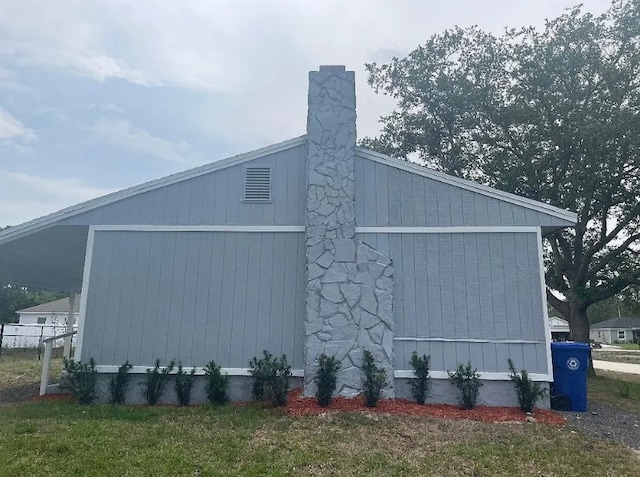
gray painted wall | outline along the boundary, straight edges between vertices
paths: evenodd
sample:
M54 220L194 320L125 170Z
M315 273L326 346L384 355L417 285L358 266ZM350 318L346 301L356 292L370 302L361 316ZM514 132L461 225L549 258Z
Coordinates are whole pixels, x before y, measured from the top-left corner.
M498 226L548 226L552 225L567 226L567 222L547 215L428 178L355 155L356 222L358 226Z
M107 205L65 220L62 224L107 224L184 225L220 224L229 225L304 225L305 165L307 147L303 145L294 148L164 187ZM272 166L272 202L266 204L246 203L242 201L244 190L244 171L247 166Z
M249 359L267 349L276 354L286 353L294 369L303 368L304 326L305 248L303 233L120 232L102 231L96 232L88 293L84 337L81 360L96 359L97 364L115 365L128 360L135 365L151 365L159 357L165 365L172 357L182 361L185 366L200 366L212 359L224 367L247 367Z
M542 297L539 270L537 235L533 233L458 233L454 234L358 234L358 237L392 259L395 271L394 305L395 369L411 369L408 364L412 351L432 355L432 369L444 371L453 369L457 363L470 360L478 369L490 372L507 371L507 358L511 357L517 367L523 367L533 373L546 373L547 369ZM403 337L422 337L452 339L459 338L503 340L531 340L542 342L537 344L472 343L397 341Z

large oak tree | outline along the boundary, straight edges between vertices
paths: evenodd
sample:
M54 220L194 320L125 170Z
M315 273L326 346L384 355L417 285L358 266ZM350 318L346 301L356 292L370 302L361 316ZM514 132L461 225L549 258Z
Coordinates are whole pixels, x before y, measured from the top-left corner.
M397 99L397 109L382 119L383 129L380 137L362 140L363 145L391 155L417 161L447 172L579 213L577 226L550 235L545 238L547 296L551 305L569 321L574 340L589 341L588 307L640 283L640 0L614 1L608 11L596 17L577 7L546 23L544 29L508 29L499 37L475 28L454 28L432 37L404 58L395 58L388 64L368 64L369 82L376 90Z

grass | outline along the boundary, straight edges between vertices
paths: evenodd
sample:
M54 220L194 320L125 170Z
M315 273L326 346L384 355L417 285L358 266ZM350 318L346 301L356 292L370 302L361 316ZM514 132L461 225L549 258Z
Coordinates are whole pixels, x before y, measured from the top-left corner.
M592 353L593 359L614 362L636 364L640 364L640 353L631 351L613 351L601 350L595 351L595 349Z
M42 367L42 361L37 359L37 350L33 349L2 349L0 356L0 402L13 395L20 397L31 392L39 386ZM54 350L53 358L51 362L50 375L50 380L60 375L62 367L61 350Z
M634 475L640 472L640 461L621 445L588 439L566 428L558 428L537 424L489 424L480 422L357 414L337 414L293 419L278 411L265 410L255 406L214 408L207 406L191 408L108 406L82 406L59 402L35 402L2 406L0 416L0 476L89 475L113 476L128 475L170 476L259 475L524 475Z
M634 343L624 343L616 345L618 347L625 350L636 350L636 351L640 350L640 346L638 344Z
M255 406L213 408L206 406L188 408L132 406L80 406L66 402L43 401L0 405L0 476L79 476L90 475L113 476L139 476L296 475L304 476L333 475L355 476L412 475L547 475L637 475L640 471L640 459L622 445L588 438L568 427L550 427L540 424L495 424L467 421L454 421L425 417L400 417L360 414L329 414L315 417L291 418L276 410L265 410ZM9 388L6 381L38 383L39 364L32 355L17 353L0 357L0 387ZM600 375L589 386L606 398L612 387L610 378ZM636 389L633 383L632 398L620 401L636 403Z
M609 405L637 412L640 412L640 375L634 375L598 370L597 375L589 378L588 385L588 391L590 399Z

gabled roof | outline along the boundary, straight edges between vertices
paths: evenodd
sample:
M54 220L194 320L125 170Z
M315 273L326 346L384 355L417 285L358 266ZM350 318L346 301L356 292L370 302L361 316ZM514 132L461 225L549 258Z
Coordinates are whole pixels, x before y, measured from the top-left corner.
M592 329L640 329L640 318L636 317L618 317L611 319L592 324L590 327Z
M454 186L506 202L552 216L575 224L578 218L576 213L517 195L505 192L467 180L455 177L420 165L392 157L359 147L357 146L356 151L358 155L367 159L426 177L439 182Z
M41 304L20 310L15 312L19 314L24 313L39 313L43 314L58 313L68 313L69 309L69 297ZM75 312L78 313L79 311L80 300L80 296L78 295L75 302Z
M298 137L214 162L154 180L75 205L0 232L0 244L12 241L23 236L51 227L59 221L130 197L236 165L306 144L308 138L304 135ZM415 164L378 153L357 146L356 153L361 157L438 181L519 206L539 212L573 223L577 222L577 214L563 209L495 189L466 180L458 178Z
M0 244L14 240L22 236L31 234L36 231L46 229L61 220L76 215L140 194L229 167L306 144L306 135L298 137L257 149L253 151L234 156L170 175L93 199L61 210L53 213L4 230L0 232Z

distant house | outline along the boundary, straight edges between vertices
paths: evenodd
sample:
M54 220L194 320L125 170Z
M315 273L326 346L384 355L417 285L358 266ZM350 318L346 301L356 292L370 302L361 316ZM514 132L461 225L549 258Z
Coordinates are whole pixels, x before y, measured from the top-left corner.
M636 317L619 317L592 324L590 327L590 339L596 342L611 344L615 342L626 343L640 342L640 318Z
M66 326L69 310L69 298L64 298L50 302L23 309L16 312L19 318L18 324L22 325L36 325L59 326ZM78 316L79 310L80 300L75 300L75 315Z
M570 329L568 321L558 317L552 316L549 319L549 325L552 341L566 341L570 339Z
M42 345L42 340L65 333L69 311L69 298L65 298L16 311L19 319L17 324L5 324L4 329L2 346L6 348L35 348ZM79 308L80 300L75 300L75 317L79 317ZM55 346L61 346L64 340L56 340ZM78 329L76 324L73 329Z
M231 377L231 399L247 399L252 397L248 361L265 350L288 357L295 383L308 395L314 394L319 355L335 356L341 363L336 392L347 397L362 392L362 351L369 350L387 375L386 397L410 397L411 353L431 355L432 402L457 402L457 394L446 373L469 360L484 381L478 402L491 405L517 405L517 397L510 379L508 359L546 387L553 380L543 263L542 237L576 224L577 214L468 181L356 146L355 74L340 66L324 66L309 75L308 111L305 135L104 196L0 232L0 279L33 287L82 293L75 358L85 361L94 358L103 384L127 360L135 366L131 370L140 380L158 357L164 364L175 358L201 376L204 364L213 359ZM128 401L144 399L133 386Z

